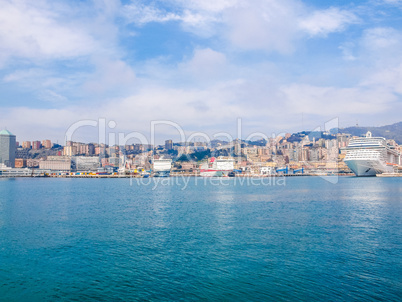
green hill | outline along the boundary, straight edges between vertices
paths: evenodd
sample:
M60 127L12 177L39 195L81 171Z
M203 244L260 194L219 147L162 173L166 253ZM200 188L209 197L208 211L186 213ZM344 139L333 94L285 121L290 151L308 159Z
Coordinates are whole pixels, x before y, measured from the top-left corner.
M355 136L360 136L365 135L367 131L371 131L373 136L379 137L383 137L387 139L391 139L395 140L398 144L402 145L402 122L399 122L394 124L385 126L377 127L351 127L340 129L339 128L339 132L344 133L348 133Z

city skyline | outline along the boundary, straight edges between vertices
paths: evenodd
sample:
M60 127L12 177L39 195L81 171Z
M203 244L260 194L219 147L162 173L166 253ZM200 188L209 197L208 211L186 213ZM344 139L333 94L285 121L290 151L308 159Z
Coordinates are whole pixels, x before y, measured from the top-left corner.
M22 141L34 139L48 139L63 144L65 131L73 124L80 120L105 118L116 123L115 132L137 131L147 135L152 120L170 120L180 125L188 134L198 130L210 134L223 131L231 133L236 132L236 118L242 118L245 135L258 131L267 134L311 130L334 118L339 118L339 127L356 125L377 126L399 122L402 105L402 54L402 0L345 1L330 2L316 1L241 1L105 1L12 1L0 0L2 7L0 37L2 50L0 55L1 129L6 127ZM82 131L77 134L76 141L96 141L96 131ZM160 129L161 140L173 138L172 129Z

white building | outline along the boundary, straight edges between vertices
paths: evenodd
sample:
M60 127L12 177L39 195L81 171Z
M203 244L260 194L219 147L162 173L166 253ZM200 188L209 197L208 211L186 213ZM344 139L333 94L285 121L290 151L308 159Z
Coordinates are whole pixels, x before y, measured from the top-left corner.
M75 164L76 170L79 171L97 171L100 165L99 164L99 157L92 157L80 156L76 156L72 158L72 159Z
M58 160L49 160L39 161L39 169L44 170L66 171L70 171L71 169L71 160L69 159L62 159Z

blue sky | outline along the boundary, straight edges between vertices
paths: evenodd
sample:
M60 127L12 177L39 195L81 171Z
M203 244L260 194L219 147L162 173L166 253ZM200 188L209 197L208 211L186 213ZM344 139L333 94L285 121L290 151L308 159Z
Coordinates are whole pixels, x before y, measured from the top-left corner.
M80 1L42 0L0 0L0 128L6 127L16 135L18 140L49 139L62 142L66 131L70 125L80 120L105 118L117 122L114 131L127 133L135 130L148 136L151 120L170 120L180 125L189 134L195 131L204 131L210 135L222 131L235 135L237 117L242 119L244 135L256 131L268 134L313 129L337 117L341 127L357 124L371 127L402 121L402 0L343 1L255 0L202 0L131 1L107 0ZM96 131L78 131L75 140L96 140ZM167 128L158 129L159 138L175 138L175 131Z

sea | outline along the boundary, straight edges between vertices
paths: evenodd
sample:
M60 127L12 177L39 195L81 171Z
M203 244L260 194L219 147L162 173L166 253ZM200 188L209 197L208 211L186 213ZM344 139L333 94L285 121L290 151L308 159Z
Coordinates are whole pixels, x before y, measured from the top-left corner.
M402 178L375 178L340 177L332 180L319 177L295 177L264 179L171 177L166 178L131 179L0 178L0 301L348 301L402 301Z

